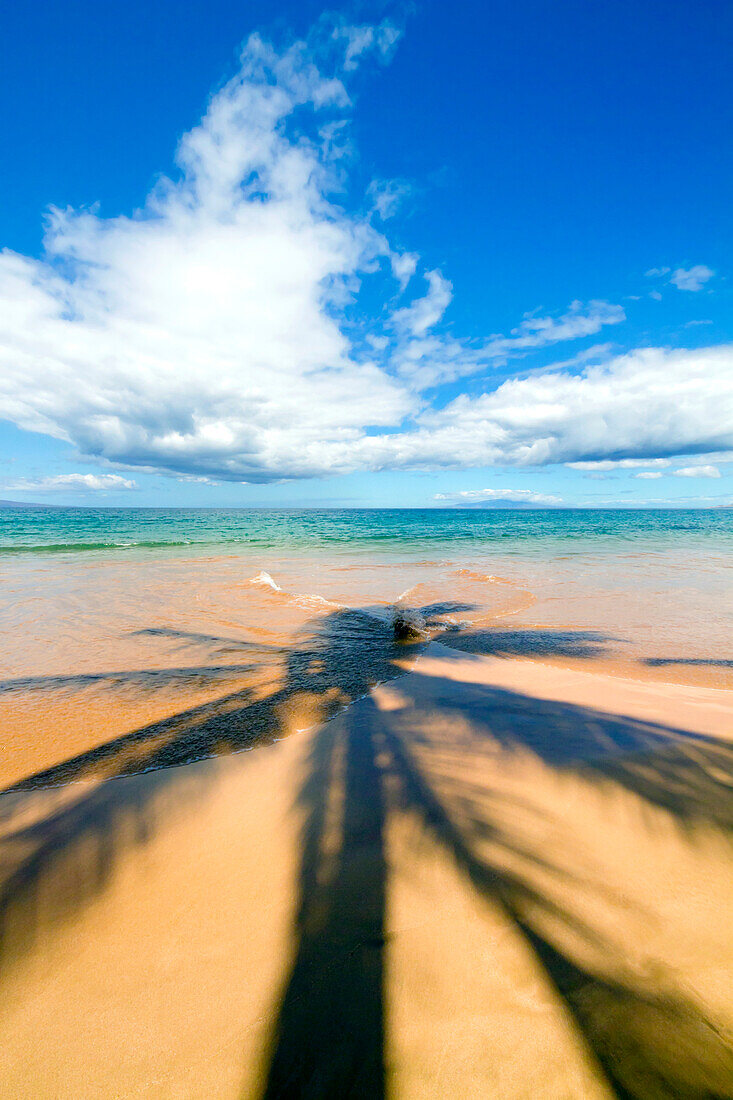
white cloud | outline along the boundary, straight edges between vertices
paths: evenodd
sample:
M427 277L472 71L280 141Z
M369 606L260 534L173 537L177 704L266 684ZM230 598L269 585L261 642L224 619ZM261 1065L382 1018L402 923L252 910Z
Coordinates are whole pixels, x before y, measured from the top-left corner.
M507 381L493 392L474 397L462 394L440 411L425 411L415 432L363 440L358 446L361 453L382 464L457 466L524 465L665 457L669 455L728 449L733 441L733 346L690 351L648 348L617 357L603 365L589 366L580 374L544 373Z
M699 466L691 466L678 469L674 471L674 476L678 477L695 478L721 478L720 470L716 466L710 465L701 465Z
M600 300L592 300L586 308L580 300L572 302L566 314L557 319L549 316L539 316L527 315L520 325L511 331L511 336L507 338L500 337L486 345L493 354L523 349L540 347L566 340L575 339L595 334L605 325L616 324L624 320L626 316L622 307Z
M570 468L587 472L591 474L599 475L605 472L621 469L642 469L633 477L646 480L662 478L672 464L672 458L634 459L589 461L572 462L565 464ZM700 475L696 472L701 469L712 470L717 468L711 464L711 460L718 463L725 463L733 461L733 453L726 451L720 451L707 454L696 454L695 459L696 465L685 468L691 472L682 474L681 476L720 476L715 474Z
M571 468L586 471L609 471L619 469L630 469L642 467L666 467L670 465L670 460L665 458L650 459L649 458L636 459L606 460L571 462L565 464Z
M416 254L408 253L392 253L390 259L392 272L394 276L398 281L403 291L416 271L419 258ZM389 342L385 336L373 337L372 335L371 339L381 339L385 348Z
M669 275L668 282L680 289L694 292L700 290L706 282L714 276L715 272L706 265L695 265L688 269L679 267L673 271L670 267L664 267L652 268L645 272L645 278L659 278ZM650 296L657 300L661 299L661 294L655 290L650 292Z
M557 505L563 502L559 496L541 494L530 490L490 489L468 490L434 494L434 500L454 504L464 504L501 503Z
M368 50L383 58L393 49L396 31L387 24L374 29L338 27L319 48L301 41L278 53L255 35L245 44L239 73L212 98L202 122L182 138L176 155L181 178L161 181L135 216L104 219L96 210L50 212L45 257L37 261L6 250L0 254L0 414L19 426L70 442L85 457L127 469L155 470L178 476L257 482L388 468L470 467L652 458L733 447L731 348L684 351L646 349L578 369L555 367L481 393L481 383L437 412L426 401L424 390L553 344L587 337L624 319L623 308L604 301L573 302L563 315L527 315L509 334L468 341L439 330L453 290L440 270L424 271L428 291L394 305L395 293L418 269L418 256L396 250L372 223L373 212L347 213L333 198L344 193L345 149L340 122L351 106L343 77ZM359 288L367 279L381 280L378 292L363 306Z
M333 32L334 39L346 41L343 63L344 72L350 72L357 68L359 59L367 52L374 51L383 60L388 60L401 35L401 31L386 19L379 26L342 24L336 26Z
M715 272L705 265L696 265L686 270L680 267L671 274L669 281L679 289L694 292L699 291L707 281L711 279Z
M614 344L608 343L593 345L564 360L557 361L550 365L540 367L530 368L531 373L548 372L554 372L595 362L607 361L611 356Z
M426 272L429 287L426 295L394 313L393 322L398 328L400 338L392 357L395 370L414 389L424 389L503 364L512 357L525 355L529 351L595 334L605 325L618 323L626 319L622 307L602 301L573 302L561 317L529 315L507 336L495 335L476 347L447 336L434 336L429 332L441 319L452 298L452 286L438 271ZM582 354L573 360L580 361Z
M425 277L428 283L428 290L424 297L416 299L408 306L397 310L393 316L394 324L410 336L422 337L440 321L452 298L452 285L436 270L427 272Z
M716 465L725 464L733 462L733 451L725 450L705 453L697 453L695 456L695 462L698 464L709 464Z
M549 373L511 379L492 392L475 397L460 395L442 410L425 410L415 431L363 439L351 450L374 469L386 466L433 466L542 465L552 462L617 461L623 456L650 459L667 455L729 449L733 440L733 347L691 351L649 348L619 356L602 366L590 366L580 374Z
M280 55L254 35L243 49L241 72L212 99L202 123L182 139L177 156L182 178L160 183L140 215L105 220L93 212L53 211L46 243L47 261L36 262L5 250L0 257L0 413L21 426L74 442L81 454L119 464L256 481L329 472L321 444L355 439L369 423L395 427L413 407L413 396L370 356L356 357L335 317L363 273L390 256L388 244L362 217L350 217L329 201L328 190L338 185L338 172L317 140L286 129L298 107L334 112L349 104L342 81L315 69L309 47L298 42Z
M394 216L402 203L412 192L412 187L407 181L395 179L391 180L373 180L368 189L367 194L371 198L375 211L384 220Z
M136 482L114 474L85 474L73 473L62 475L50 476L39 478L23 478L3 483L3 490L29 492L39 492L43 493L61 491L88 492L109 491L128 491L137 489Z

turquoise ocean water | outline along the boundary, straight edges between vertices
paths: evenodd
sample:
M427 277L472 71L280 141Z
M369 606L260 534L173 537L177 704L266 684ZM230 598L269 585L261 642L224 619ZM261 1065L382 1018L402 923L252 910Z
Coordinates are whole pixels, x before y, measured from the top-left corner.
M338 546L373 550L398 551L443 546L458 554L461 545L470 550L495 546L505 552L551 551L561 545L586 549L668 546L706 543L733 546L733 509L699 510L594 510L494 511L437 509L420 510L93 509L8 509L0 510L0 554L105 553L186 549L188 553L207 552L218 547L233 555L240 549L271 548L278 551L305 551Z

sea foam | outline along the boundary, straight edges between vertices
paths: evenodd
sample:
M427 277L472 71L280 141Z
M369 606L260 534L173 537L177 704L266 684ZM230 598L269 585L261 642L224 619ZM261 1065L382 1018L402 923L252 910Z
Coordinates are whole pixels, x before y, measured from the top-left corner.
M268 587L275 591L281 592L282 588L276 583L269 573L262 571L254 577L250 579L249 583L256 584Z

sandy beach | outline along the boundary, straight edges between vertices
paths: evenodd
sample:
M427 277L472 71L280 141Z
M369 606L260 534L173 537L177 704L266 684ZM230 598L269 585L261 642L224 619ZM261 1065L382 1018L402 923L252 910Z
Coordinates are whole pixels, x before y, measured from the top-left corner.
M731 708L729 692L704 686L646 682L529 659L478 656L432 642L417 658L408 646L390 678L328 720L274 740L272 728L252 750L169 767L109 779L111 753L38 784L20 783L1 797L2 1096L35 1098L340 1096L553 1098L730 1096L733 1083L730 913ZM337 701L338 676L323 651L317 692L301 693L289 712L294 727ZM156 743L175 741L177 730L163 724ZM288 721L276 699L268 716ZM212 726L204 703L199 724Z

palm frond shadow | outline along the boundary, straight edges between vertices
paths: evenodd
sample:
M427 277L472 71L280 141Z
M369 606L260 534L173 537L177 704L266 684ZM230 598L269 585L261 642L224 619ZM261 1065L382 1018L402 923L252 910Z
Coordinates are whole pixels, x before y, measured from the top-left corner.
M533 628L513 629L505 627L490 629L463 629L459 626L454 626L437 635L437 639L458 650L481 655L529 657L545 657L587 659L599 658L608 651L608 642L620 643L623 639L594 630L540 629Z
M660 667L676 665L680 665L696 667L708 667L733 669L733 660L720 658L668 657L658 657L656 658L646 658L643 663L650 667Z
M568 1008L589 1053L612 1092L620 1098L679 1100L725 1100L733 1086L733 1049L715 1021L685 991L673 988L664 976L637 977L619 959L614 967L612 944L553 894L536 886L547 881L547 873L570 878L570 889L584 885L572 880L558 858L554 866L516 837L521 828L505 828L501 792L483 792L483 797L470 797L470 783L442 774L439 759L426 768L403 736L388 723L385 738L405 808L417 813L425 828L445 847L477 892L502 910L533 951L554 990ZM581 732L597 730L601 716L581 708L552 706L555 729L540 705L534 723L555 767L577 767L580 774L603 775L602 756L595 759L593 772L587 772L587 762L573 759L572 748L578 749L578 736L569 739L570 751L554 744L558 730L576 725ZM700 820L699 788L696 784L689 803L668 802L663 771L657 787L647 786L643 795L677 816L678 809ZM613 977L580 961L565 945L574 938L593 948L596 956L608 960ZM621 719L615 731L624 739L663 739L666 731ZM707 776L707 806L712 796L725 815L725 780ZM513 733L504 728L504 744L527 748L521 725L512 723ZM619 763L613 778L638 792L635 772ZM496 732L495 714L502 707L496 699L490 706L492 737ZM512 700L515 710L529 705L536 711L538 700ZM547 932L552 928L564 930L559 942ZM728 776L733 775L733 754L727 753ZM472 707L472 724L481 723L482 716ZM508 864L521 869L509 872ZM452 787L446 800L445 786Z

